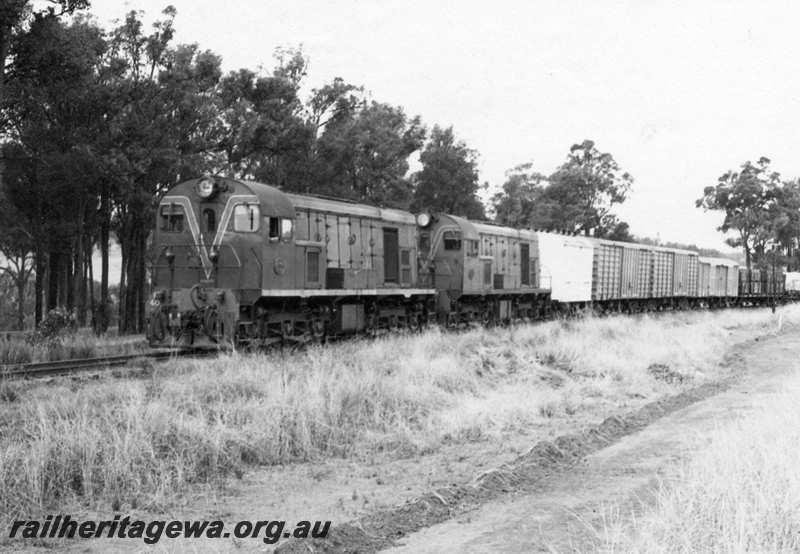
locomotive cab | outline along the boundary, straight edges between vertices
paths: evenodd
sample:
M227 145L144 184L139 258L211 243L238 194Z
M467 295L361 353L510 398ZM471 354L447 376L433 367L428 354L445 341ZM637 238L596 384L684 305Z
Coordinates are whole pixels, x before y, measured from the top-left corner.
M157 219L151 256L153 293L149 310L148 337L152 345L187 344L198 346L215 345L232 340L242 311L247 311L260 295L263 285L279 287L285 286L286 260L292 257L291 245L294 211L292 205L280 191L266 185L221 178L204 177L183 183L170 190L162 199L157 209Z

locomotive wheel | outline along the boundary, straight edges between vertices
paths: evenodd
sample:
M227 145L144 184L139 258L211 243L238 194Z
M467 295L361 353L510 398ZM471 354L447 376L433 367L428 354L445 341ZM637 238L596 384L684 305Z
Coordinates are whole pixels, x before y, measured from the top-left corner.
M203 325L205 333L212 339L217 340L221 337L221 320L216 309L207 309L203 316Z
M415 310L410 312L407 317L407 324L408 330L414 333L420 332L424 326L423 316L421 312Z

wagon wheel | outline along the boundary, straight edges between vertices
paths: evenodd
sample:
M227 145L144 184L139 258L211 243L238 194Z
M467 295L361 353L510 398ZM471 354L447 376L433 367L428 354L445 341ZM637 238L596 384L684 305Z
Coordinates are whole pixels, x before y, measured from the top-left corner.
M482 307L481 316L481 324L485 327L490 327L494 326L494 320L491 308L491 306L486 305Z
M325 343L326 339L327 339L325 322L321 319L314 319L311 323L311 331L312 341L319 344Z
M369 337L373 338L377 337L378 333L378 316L374 313L369 313L367 317L366 333Z

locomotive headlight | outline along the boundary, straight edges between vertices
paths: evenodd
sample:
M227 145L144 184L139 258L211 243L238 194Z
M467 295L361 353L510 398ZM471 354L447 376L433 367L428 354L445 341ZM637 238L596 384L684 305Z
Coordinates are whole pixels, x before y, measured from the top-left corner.
M416 220L418 225L423 228L428 226L431 222L431 218L430 214L426 213L421 213L416 216Z
M200 197L204 199L210 198L213 194L215 190L215 186L214 181L210 178L207 177L200 180L197 184L197 192Z

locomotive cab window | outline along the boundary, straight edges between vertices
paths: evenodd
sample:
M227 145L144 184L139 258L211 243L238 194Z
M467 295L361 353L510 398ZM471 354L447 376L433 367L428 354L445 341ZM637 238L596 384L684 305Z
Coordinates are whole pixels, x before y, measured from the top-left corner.
M475 240L467 240L467 255L471 257L477 257L479 252L479 241Z
M461 239L461 235L459 232L451 231L446 231L444 234L444 246L445 250L460 250L462 241Z
M259 229L260 209L258 204L239 204L235 206L233 217L234 231L241 232L254 232Z
M184 207L174 204L161 205L160 220L161 220L160 229L167 232L183 232L184 223Z
M269 217L269 240L274 241L280 240L287 242L291 240L293 232L293 220L288 218Z

